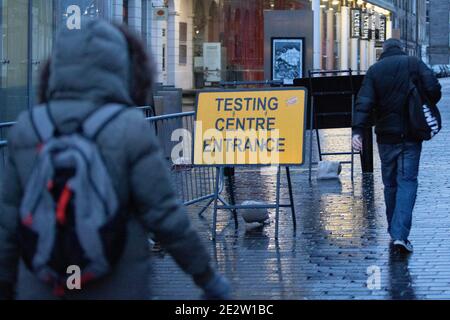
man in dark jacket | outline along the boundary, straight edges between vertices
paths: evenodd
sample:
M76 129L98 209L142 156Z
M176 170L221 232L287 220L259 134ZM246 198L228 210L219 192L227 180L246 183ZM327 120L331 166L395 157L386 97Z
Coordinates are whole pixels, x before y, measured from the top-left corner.
M384 43L383 52L378 62L369 68L358 96L353 121L353 148L359 152L362 148L362 130L372 124L372 117L374 113L378 147L382 165L382 171L388 226L388 230L395 246L412 253L413 247L408 239L411 227L412 213L415 203L418 185L418 174L422 143L407 136L407 123L405 116L410 78L414 77L420 82L423 93L430 103L436 104L441 99L441 86L431 70L420 59L408 57L404 51L402 43L395 39L389 39Z
M190 222L188 216L173 190L166 164L153 131L143 116L142 112L136 109L136 88L139 73L152 72L145 67L148 61L138 61L133 58L147 59L144 50L136 44L137 40L105 21L93 20L83 25L81 30L65 30L58 36L48 72L48 83L44 84L49 110L59 131L64 134L73 132L87 116L108 103L115 103L129 107L106 125L97 137L96 142L112 180L122 210L127 213L127 238L123 254L111 274L81 290L67 291L65 299L150 299L150 273L151 267L148 237L151 231L184 271L193 277L196 284L203 289L206 298L223 299L229 298L230 290L228 282L212 268L209 254ZM52 287L41 281L26 266L21 258L18 238L19 210L25 187L38 157L37 146L40 142L31 123L29 112L23 112L8 137L9 157L2 192L0 214L0 300L6 298L27 299L56 299L52 291Z

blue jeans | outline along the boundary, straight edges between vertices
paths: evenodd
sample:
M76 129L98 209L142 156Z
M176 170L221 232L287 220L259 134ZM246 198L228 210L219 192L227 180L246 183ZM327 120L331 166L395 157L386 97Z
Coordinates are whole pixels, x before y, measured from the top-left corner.
M388 230L393 240L407 240L410 232L412 221L412 214L416 199L418 184L418 179L419 165L422 147L422 143L407 142L404 144L380 144L378 145L382 166L382 176L384 187L384 192L386 207L386 212L388 223Z

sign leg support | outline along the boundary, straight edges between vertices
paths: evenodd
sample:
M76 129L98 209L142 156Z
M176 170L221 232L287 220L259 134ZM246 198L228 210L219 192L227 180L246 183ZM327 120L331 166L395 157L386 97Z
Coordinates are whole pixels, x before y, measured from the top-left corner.
M278 239L279 233L279 223L280 203L280 189L281 173L280 166L278 166L277 173L276 192L276 215L275 238Z
M313 156L312 158L313 146L313 136L314 124L313 126L314 118L314 101L313 97L311 97L310 110L310 127L309 125L310 132L309 151L309 181L313 180L312 179L312 162Z
M286 173L287 177L288 187L290 202L290 207L291 209L293 226L294 234L296 234L296 217L294 201L292 184L290 172L290 168L288 167L286 167Z
M351 137L351 142L350 140L351 148L351 178L352 184L354 181L354 156L355 152L353 147L352 136L353 138L353 133L352 131L350 135ZM356 95L352 94L352 122L354 117L355 101L355 96ZM351 73L350 71L350 75L351 77Z
M216 170L215 190L214 199L213 221L212 226L212 240L215 241L216 239L216 235L217 215L218 208L219 194L219 184L222 172L222 169L218 167Z
M233 206L237 203L235 202L234 187L234 180L233 182L234 176L234 168L226 168L225 170L229 169L228 170L233 172L233 175L226 174L226 178L228 183L228 189L230 198L230 202ZM238 227L238 220L237 211L236 209L232 209L233 218L235 223L235 228L237 231Z

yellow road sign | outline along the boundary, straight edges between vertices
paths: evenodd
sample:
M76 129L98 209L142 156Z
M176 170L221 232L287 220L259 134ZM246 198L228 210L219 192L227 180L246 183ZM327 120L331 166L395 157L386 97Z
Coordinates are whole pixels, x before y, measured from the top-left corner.
M304 139L306 104L306 88L288 88L286 89L278 89L219 91L200 92L197 97L197 103L196 124L194 142L194 164L199 165L299 165L303 164L304 154Z

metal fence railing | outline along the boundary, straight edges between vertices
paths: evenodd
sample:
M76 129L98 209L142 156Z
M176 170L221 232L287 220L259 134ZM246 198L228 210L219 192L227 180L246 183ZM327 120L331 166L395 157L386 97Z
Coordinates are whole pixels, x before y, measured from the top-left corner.
M141 110L144 114L146 118L152 117L156 115L155 112L155 110L153 106L143 106L141 107L137 107L137 109Z
M14 122L8 122L6 123L0 123L0 182L2 181L5 170L6 163L8 154L7 143L7 139L8 129L12 127L14 124Z
M191 162L192 156L192 140L194 136L194 132L195 112L187 112L183 113L175 114L147 118L157 137L161 145L163 154L167 161L168 166L170 170L173 183L179 197L185 205L191 205L206 200L210 200L204 208L208 206L214 198L216 173L216 168L210 168L193 166ZM3 176L7 157L7 131L14 123L10 122L8 123L0 123L0 182Z
M206 200L213 200L215 193L215 181L217 172L215 168L192 166L192 140L194 137L194 132L195 112L185 112L181 113L154 117L148 119L159 140L162 147L163 153L170 166L173 182L180 198L186 206ZM221 182L221 188L224 183Z

